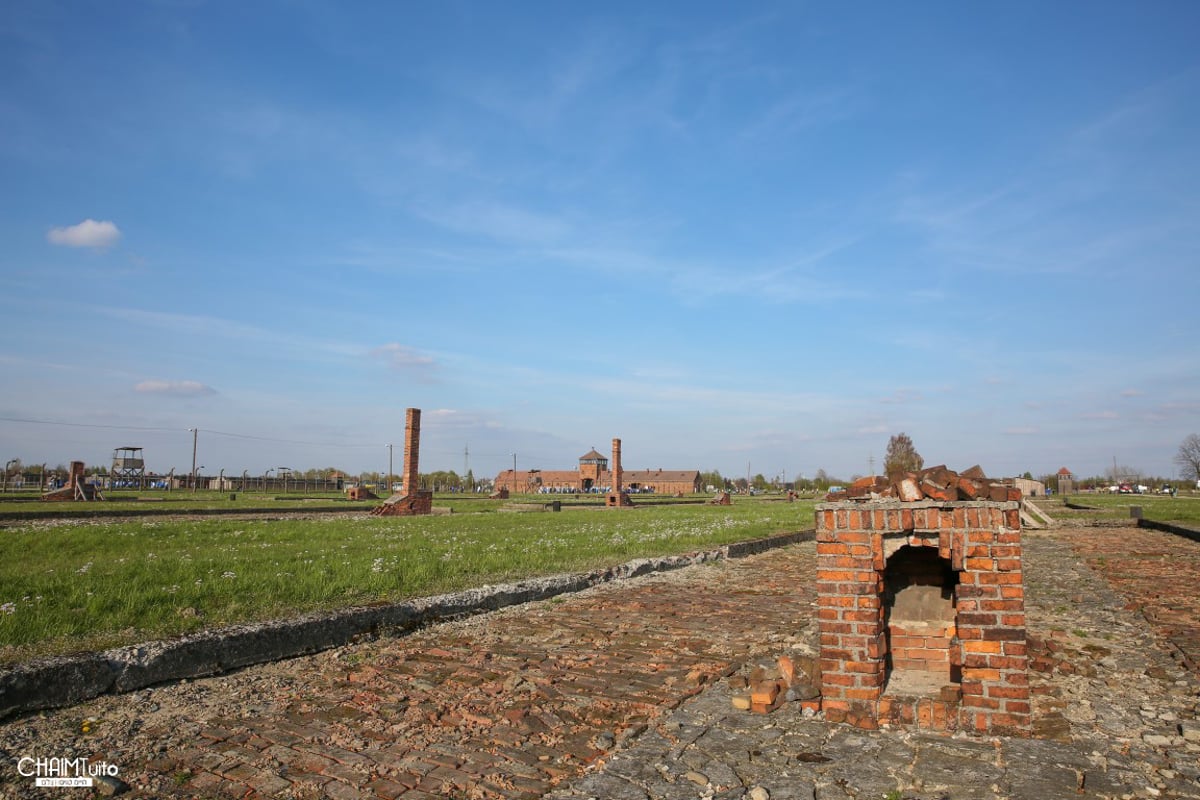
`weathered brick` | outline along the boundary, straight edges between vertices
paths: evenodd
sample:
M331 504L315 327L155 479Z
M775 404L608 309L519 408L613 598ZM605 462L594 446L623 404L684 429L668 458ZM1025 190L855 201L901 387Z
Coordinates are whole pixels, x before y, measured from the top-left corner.
M965 708L976 709L987 709L998 710L1000 707L1000 700L980 695L968 694L964 693L961 703Z

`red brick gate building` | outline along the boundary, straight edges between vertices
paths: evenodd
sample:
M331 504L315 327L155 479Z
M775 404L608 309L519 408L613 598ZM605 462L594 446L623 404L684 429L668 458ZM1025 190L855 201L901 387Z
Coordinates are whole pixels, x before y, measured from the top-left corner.
M514 473L513 469L504 470L496 476L494 486L497 491L504 489L519 493L556 492L567 493L612 491L612 475L607 457L593 449L579 458L578 470L519 470ZM622 490L634 493L649 492L660 494L692 494L701 492L701 479L699 470L634 470L622 469Z

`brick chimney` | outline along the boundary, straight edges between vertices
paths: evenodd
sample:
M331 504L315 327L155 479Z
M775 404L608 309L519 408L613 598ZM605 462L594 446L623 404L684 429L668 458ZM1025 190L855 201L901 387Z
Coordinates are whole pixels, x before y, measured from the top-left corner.
M403 493L395 493L386 501L371 512L374 516L402 516L423 515L432 513L432 491L419 489L419 467L420 409L409 407L406 411L406 423L404 447L404 462L402 475L403 485Z
M414 494L419 487L419 471L418 467L419 457L420 423L421 410L416 408L407 408L406 413L406 423L404 449L403 486L405 494Z
M612 485L609 493L606 498L606 507L625 507L632 506L632 501L622 492L623 474L621 463L621 442L620 438L613 438L612 443L612 458L611 467Z

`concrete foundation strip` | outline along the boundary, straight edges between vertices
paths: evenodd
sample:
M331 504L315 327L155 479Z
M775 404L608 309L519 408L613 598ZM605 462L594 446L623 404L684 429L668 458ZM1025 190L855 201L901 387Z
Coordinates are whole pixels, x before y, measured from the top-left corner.
M1146 528L1169 533L1187 538L1193 541L1200 542L1200 532L1191 528L1181 526L1163 522L1158 522L1142 518L1136 518L1136 526L1139 528Z
M0 673L0 720L27 712L76 704L105 694L128 692L167 682L215 675L249 666L314 653L348 644L361 638L382 635L400 636L436 623L575 592L608 582L628 579L717 560L740 558L812 539L812 530L773 536L691 554L634 560L618 566L584 573L546 577L392 604L348 609L206 631L176 639L151 642L104 651L45 659L15 666Z

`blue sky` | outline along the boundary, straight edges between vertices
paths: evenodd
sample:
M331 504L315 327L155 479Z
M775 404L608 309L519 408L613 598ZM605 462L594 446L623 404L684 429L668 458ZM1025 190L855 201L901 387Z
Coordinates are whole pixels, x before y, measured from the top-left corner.
M192 428L200 429L198 461L210 472L337 466L351 471L387 469L387 442L402 442L405 407L423 408L422 471L470 468L479 476L510 467L570 468L584 451L623 438L626 467L718 469L729 475L852 475L880 465L890 435L905 431L928 462L1004 475L1069 468L1088 476L1118 463L1169 476L1180 441L1200 428L1200 53L1197 3L633 3L9 2L0 7L0 375L0 458L106 463L114 446L142 445L151 470L190 469Z

